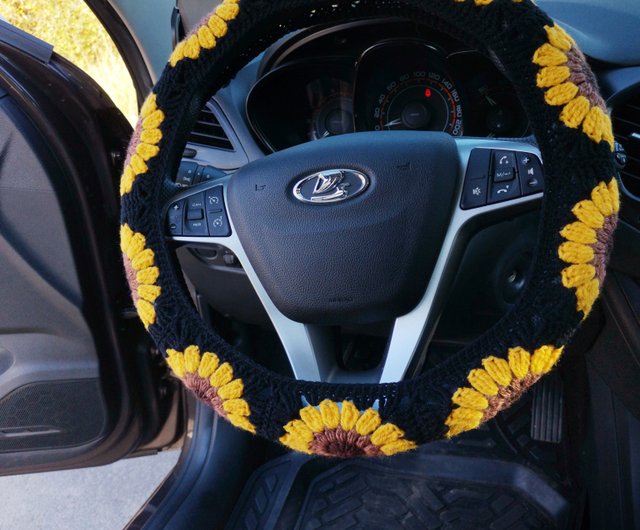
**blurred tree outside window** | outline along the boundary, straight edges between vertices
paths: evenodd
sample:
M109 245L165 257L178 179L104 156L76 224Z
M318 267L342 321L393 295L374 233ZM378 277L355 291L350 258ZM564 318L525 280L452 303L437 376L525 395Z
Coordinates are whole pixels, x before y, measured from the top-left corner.
M15 26L53 45L55 52L63 56L90 75L107 94L132 124L136 121L137 113L137 98L131 76L116 46L107 32L95 15L83 0L0 0L0 16Z

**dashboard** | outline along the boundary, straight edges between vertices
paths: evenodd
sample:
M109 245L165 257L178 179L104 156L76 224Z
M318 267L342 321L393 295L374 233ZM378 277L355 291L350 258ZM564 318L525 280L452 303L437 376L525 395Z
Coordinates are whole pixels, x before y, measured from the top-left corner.
M356 23L330 28L307 35L303 32L293 36L264 59L259 78L247 96L246 111L248 121L256 137L268 151L277 151L305 142L357 131L410 130L443 131L455 136L466 136L515 138L529 135L528 120L511 84L494 63L478 51L447 35L423 28L406 21L398 21L393 24Z

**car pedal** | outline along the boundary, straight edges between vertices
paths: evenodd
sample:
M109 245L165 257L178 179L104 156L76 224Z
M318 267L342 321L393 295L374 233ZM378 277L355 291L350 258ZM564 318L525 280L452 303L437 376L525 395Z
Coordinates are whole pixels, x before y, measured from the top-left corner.
M531 438L537 441L551 443L560 443L562 439L563 417L563 385L559 375L554 372L540 380L533 389L532 411L530 433Z

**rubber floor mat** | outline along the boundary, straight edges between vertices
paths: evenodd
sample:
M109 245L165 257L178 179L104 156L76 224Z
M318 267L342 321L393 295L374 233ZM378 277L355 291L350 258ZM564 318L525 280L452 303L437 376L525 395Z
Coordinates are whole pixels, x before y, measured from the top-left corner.
M359 529L414 529L418 530L445 529L546 529L567 528L570 512L570 504L553 483L529 467L516 462L446 454L441 451L441 445L432 444L412 453L378 461L365 460L337 461L289 455L277 459L257 470L244 493L227 528L234 530L274 529L325 530Z
M367 466L350 464L319 476L312 484L295 527L307 530L319 528L333 529L358 528L382 529L399 528L407 529L474 528L482 529L531 528L552 528L553 524L547 514L519 492L507 487L491 486L458 481L421 478L402 472L390 473L386 470Z

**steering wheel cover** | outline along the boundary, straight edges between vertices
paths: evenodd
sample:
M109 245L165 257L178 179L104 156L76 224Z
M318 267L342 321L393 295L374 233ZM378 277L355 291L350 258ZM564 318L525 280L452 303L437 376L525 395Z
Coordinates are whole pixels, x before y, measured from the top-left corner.
M374 456L394 454L442 437L450 437L478 426L509 406L555 365L572 335L589 312L600 291L619 208L611 124L591 71L573 40L529 0L411 0L380 3L362 0L358 2L224 0L174 51L160 79L143 106L130 146L121 182L122 206L121 244L128 279L139 316L175 373L196 396L238 427L303 452L334 456ZM496 55L521 97L545 161L546 187L538 246L528 288L511 312L477 341L421 376L393 384L332 384L298 381L270 372L233 349L202 321L192 303L165 237L161 206L176 190L166 176L175 172L182 147L203 103L256 54L285 33L309 25L375 15L399 15L425 22L438 18L447 28L467 34L475 43Z

